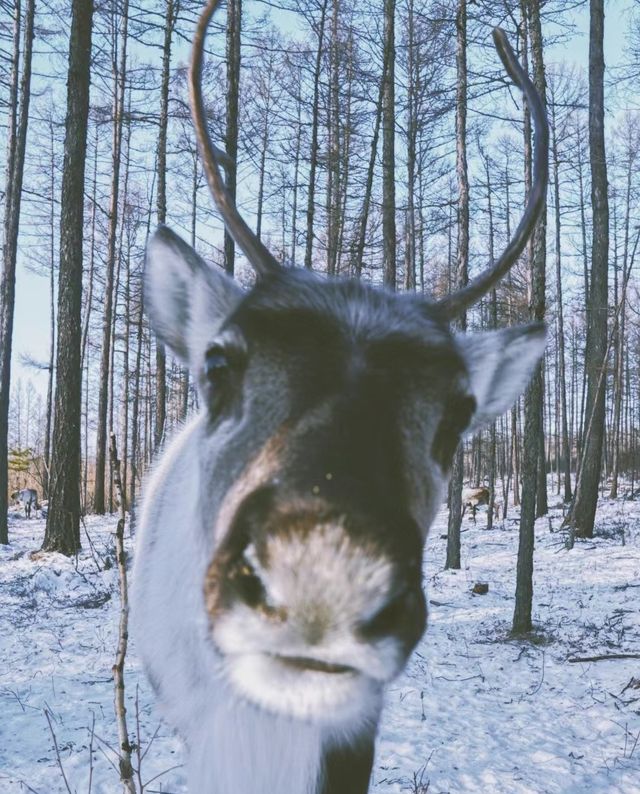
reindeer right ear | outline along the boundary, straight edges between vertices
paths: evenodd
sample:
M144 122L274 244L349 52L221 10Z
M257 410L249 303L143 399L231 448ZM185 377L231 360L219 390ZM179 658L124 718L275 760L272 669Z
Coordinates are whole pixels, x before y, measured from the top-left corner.
M160 226L150 239L147 245L143 280L145 308L154 331L186 365L191 366L202 359L207 345L218 332L219 328L243 296L243 290L220 269L208 265L187 243L165 226Z

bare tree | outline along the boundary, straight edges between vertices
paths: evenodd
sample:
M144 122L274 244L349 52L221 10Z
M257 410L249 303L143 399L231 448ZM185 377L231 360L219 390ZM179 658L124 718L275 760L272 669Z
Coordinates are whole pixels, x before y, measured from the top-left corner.
M589 89L589 137L591 172L591 199L593 211L591 274L589 289L588 318L585 362L587 377L587 391L585 409L586 421L581 462L569 521L578 536L589 537L593 536L604 441L605 421L605 383L601 374L606 365L607 345L609 222L608 186L604 128L604 0L590 0Z
M179 0L166 0L166 5L161 80L159 130L158 136L157 162L157 220L159 224L164 224L166 219L166 176L167 136L169 113L169 95L171 52L173 33L179 8ZM164 436L166 419L166 355L163 343L158 339L156 343L156 406L154 436L154 449L159 446Z
M24 63L20 80L20 50L21 6L18 0L15 7L11 85L9 103L9 131L7 143L7 159L3 259L3 268L0 280L0 543L8 543L7 509L8 479L8 423L11 377L11 358L15 296L16 263L27 131L28 126L31 80L32 47L34 28L35 0L27 0L24 22L24 38L23 49Z
M382 79L384 88L382 94L382 114L383 148L382 158L383 178L382 214L383 230L383 283L392 289L396 289L396 223L395 214L396 210L395 191L395 28L395 0L384 0L384 68Z
M226 185L231 197L235 202L236 194L238 139L238 113L240 90L241 45L242 11L242 0L228 0L227 7L226 60L227 79L225 148L228 156L227 175ZM235 248L233 239L225 228L224 237L224 261L225 271L232 276L234 272Z
M533 558L535 533L536 501L540 498L541 490L539 481L541 424L544 393L542 378L542 364L538 366L525 394L525 422L522 464L523 477L515 601L512 633L516 635L531 631L531 618L533 591ZM546 220L546 205L535 228L530 252L531 282L529 313L532 320L543 322L545 310ZM533 81L546 111L546 83L542 47L539 0L524 0L523 5L523 26L523 30L529 30L533 60ZM531 167L530 120L528 112L525 119L525 148L528 158L528 166ZM523 64L527 46L523 46Z
M458 230L456 272L456 287L460 288L468 283L469 226L469 185L467 164L466 119L467 107L467 0L458 0L456 19L457 42L456 57L457 80L456 87L456 170L458 190L458 211L457 226ZM449 491L449 512L446 559L446 568L460 569L460 534L462 518L462 493L464 466L464 450L462 442L456 451L453 462ZM458 323L461 330L466 330L466 312L461 312Z
M79 523L80 513L80 435L81 413L81 370L80 365L84 211L84 182L89 101L91 42L93 10L93 0L73 0L72 8L67 89L67 108L62 189L58 307L58 333L56 367L56 389L50 481L49 507L43 548L71 555L80 547Z
M113 87L112 166L111 194L109 208L109 221L107 242L101 362L100 370L94 501L94 511L99 514L105 513L105 472L107 456L107 429L109 384L113 374L113 369L111 365L114 289L114 272L116 260L116 247L119 218L120 174L122 155L122 138L126 76L128 28L128 0L124 0L118 19L114 24L111 57L112 61Z

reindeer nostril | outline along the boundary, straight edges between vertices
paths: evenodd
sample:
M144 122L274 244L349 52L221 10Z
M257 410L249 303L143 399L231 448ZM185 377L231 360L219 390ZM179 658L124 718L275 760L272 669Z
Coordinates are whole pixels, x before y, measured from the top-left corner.
M242 557L230 570L228 574L228 579L232 582L238 597L249 606L255 608L265 601L266 594L262 583L249 563Z
M281 622L287 619L287 612L285 608L270 603L268 594L262 581L252 564L246 556L242 556L229 570L227 576L237 598L251 608L262 613L267 618Z

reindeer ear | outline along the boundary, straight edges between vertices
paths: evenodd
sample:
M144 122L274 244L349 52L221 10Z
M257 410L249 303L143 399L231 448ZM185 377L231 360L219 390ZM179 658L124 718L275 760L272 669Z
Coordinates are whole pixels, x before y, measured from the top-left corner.
M148 242L144 270L144 294L145 306L152 328L181 361L192 368L202 360L207 346L216 335L221 325L243 296L241 288L220 269L210 266L184 241L165 226L160 226Z
M457 343L467 365L471 389L476 401L477 407L470 424L465 433L473 433L492 421L510 408L525 389L543 355L546 342L546 329L543 323L537 323L475 334L457 335Z

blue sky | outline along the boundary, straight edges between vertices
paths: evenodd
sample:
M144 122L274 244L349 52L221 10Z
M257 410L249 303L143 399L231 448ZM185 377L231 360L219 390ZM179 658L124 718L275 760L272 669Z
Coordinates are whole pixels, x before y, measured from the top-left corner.
M27 353L37 360L46 361L48 357L49 335L49 312L48 279L29 272L24 265L24 257L21 256L18 265L12 363L13 383L20 377L24 380L31 379L38 391L44 394L46 390L46 373L27 369L20 363L20 356ZM605 55L607 67L614 67L622 62L629 23L631 3L624 0L611 0L606 7L605 34ZM572 15L577 29L577 34L568 45L558 45L548 49L546 55L548 64L563 61L579 66L586 73L588 50L588 3L583 9Z

